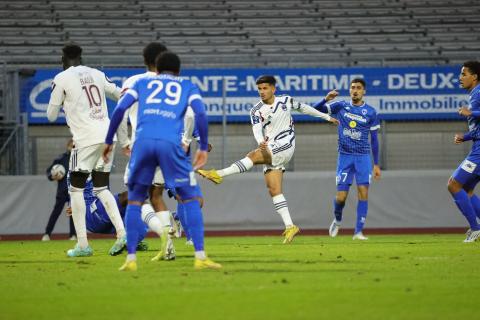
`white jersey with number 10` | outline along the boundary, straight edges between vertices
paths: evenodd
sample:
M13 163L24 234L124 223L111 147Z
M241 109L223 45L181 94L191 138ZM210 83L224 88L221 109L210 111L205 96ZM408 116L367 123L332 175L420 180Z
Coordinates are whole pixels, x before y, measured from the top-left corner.
M63 106L67 123L70 128L76 148L81 148L104 142L108 129L110 123L106 101L106 95L114 100L118 100L120 93L119 88L105 76L104 72L85 66L73 66L55 76L52 85L52 91L47 112L50 121L55 120L59 110Z

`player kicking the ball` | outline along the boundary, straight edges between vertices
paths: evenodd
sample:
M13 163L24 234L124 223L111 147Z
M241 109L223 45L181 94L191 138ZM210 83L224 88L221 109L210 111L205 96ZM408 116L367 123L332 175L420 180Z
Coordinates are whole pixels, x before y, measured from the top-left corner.
M310 106L296 101L289 95L275 97L276 79L270 75L262 75L256 81L257 87L261 101L254 106L250 113L253 132L259 147L248 153L246 157L235 162L230 166L221 170L197 170L199 174L217 184L221 183L224 177L234 174L246 172L251 169L254 165L263 164L265 181L277 213L281 216L285 227L283 243L290 243L300 230L292 221L286 201L282 191L283 174L286 166L294 154L295 146L295 134L291 111L295 110L337 124L337 120L324 113L316 110Z

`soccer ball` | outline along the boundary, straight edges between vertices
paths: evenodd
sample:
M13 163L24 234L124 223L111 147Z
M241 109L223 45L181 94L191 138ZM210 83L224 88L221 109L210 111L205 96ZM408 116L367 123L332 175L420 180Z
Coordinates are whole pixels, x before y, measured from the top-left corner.
M52 167L51 171L51 175L53 176L58 175L60 178L61 179L65 176L66 170L64 166L60 164L56 164Z

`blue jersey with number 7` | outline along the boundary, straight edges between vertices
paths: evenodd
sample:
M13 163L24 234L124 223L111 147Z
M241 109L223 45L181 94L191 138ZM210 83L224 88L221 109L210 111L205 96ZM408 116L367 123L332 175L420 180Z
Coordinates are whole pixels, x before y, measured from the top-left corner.
M169 74L160 74L141 78L134 83L126 93L132 95L138 102L138 112L137 116L138 122L136 132L136 139L160 139L170 141L176 143L180 143L183 130L184 116L187 108L194 99L202 99L198 88L188 80Z

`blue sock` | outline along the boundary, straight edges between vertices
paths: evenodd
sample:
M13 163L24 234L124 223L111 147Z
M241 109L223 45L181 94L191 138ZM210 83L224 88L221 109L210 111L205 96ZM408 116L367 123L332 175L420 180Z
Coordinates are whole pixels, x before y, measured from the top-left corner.
M145 229L144 224L141 218L141 206L132 204L128 204L126 210L126 214L125 218L127 235L127 249L129 254L133 254L136 253L136 249L141 232L142 228Z
M179 219L186 237L188 241L190 239L190 235L186 221L185 212L185 207L183 203L178 202L177 205L177 216Z
M475 213L478 219L479 217L480 219L480 198L474 194L473 195L470 199L470 201L474 209Z
M335 198L333 202L334 208L334 212L335 218L337 222L341 222L342 221L343 209L345 206L345 202L341 203L338 203Z
M204 251L204 232L203 217L199 201L195 200L183 204L185 211L186 224L188 225L190 235L193 241L195 251Z
M454 194L453 193L454 202L465 217L470 225L470 227L473 231L480 230L480 226L478 223L477 224L475 211L469 198L468 195L465 190L460 190L460 191Z
M367 215L368 209L368 201L366 200L359 200L357 206L357 218L356 223L355 234L362 231L363 230Z

